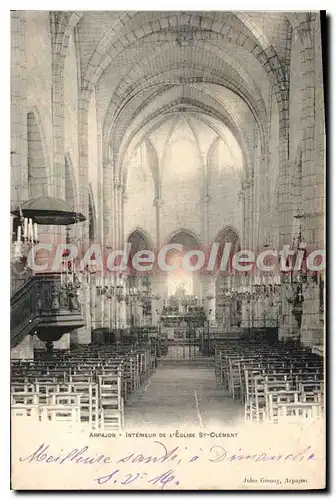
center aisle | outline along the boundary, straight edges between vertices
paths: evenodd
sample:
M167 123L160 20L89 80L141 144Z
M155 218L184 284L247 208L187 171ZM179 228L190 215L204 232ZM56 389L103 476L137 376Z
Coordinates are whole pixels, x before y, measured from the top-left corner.
M165 363L159 366L148 382L138 391L131 396L125 409L125 428L145 428L150 432L150 426L167 426L179 429L196 426L200 428L209 429L213 426L219 427L233 425L244 420L244 406L238 401L233 401L216 383L214 366L198 364Z

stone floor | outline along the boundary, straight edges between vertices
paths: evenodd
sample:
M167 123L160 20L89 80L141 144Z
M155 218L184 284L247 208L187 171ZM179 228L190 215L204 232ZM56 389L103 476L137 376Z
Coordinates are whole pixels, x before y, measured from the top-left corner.
M150 425L175 427L179 429L186 427L196 427L208 429L213 426L230 426L241 422L244 418L244 407L240 402L232 400L225 391L216 384L213 360L205 362L197 361L193 364L189 362L170 362L166 359L157 369L148 382L144 384L140 390L132 394L125 408L125 420L126 428L139 428L144 427L148 429Z

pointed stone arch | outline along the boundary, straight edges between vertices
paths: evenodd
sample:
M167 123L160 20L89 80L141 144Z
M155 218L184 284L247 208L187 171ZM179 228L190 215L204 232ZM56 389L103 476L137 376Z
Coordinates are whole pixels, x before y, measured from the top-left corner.
M165 245L174 243L181 244L189 250L194 249L201 249L201 241L194 231L192 231L185 228L179 228L168 235L165 240Z
M147 231L140 227L135 227L137 228L132 229L126 238L126 242L132 244L132 248L131 253L135 253L140 250L153 250L154 248L153 242L151 237Z
M219 231L213 241L213 243L231 243L232 245L232 250L237 252L240 248L240 241L239 232L234 226L228 225Z

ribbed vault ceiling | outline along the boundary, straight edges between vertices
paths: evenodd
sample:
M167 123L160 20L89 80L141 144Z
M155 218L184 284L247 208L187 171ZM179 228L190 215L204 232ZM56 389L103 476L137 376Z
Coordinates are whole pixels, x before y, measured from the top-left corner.
M171 126L177 114L186 113L191 127L197 136L200 125L210 133L224 140L229 133L241 150L241 159L247 169L251 159L256 127L262 144L268 135L269 92L276 82L285 81L290 50L291 22L295 22L295 16L289 18L286 13L228 12L86 12L81 14L76 30L80 55L81 83L83 92L95 88L98 115L102 124L104 151L104 159L113 163L117 172L121 173L123 163L142 142L150 139L154 148L160 148L154 139L156 130ZM272 67L267 66L268 59L272 59Z

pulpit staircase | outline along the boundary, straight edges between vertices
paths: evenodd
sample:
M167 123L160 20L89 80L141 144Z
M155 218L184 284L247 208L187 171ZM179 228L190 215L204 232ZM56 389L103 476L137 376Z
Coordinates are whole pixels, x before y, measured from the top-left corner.
M83 313L77 297L73 294L65 294L61 284L61 278L60 274L45 273L31 276L25 280L22 285L14 288L10 301L11 311L10 327L11 331L11 346L12 348L18 345L26 335L35 334L43 341L55 341L60 339L64 333L68 333L75 329L82 327L85 323Z

